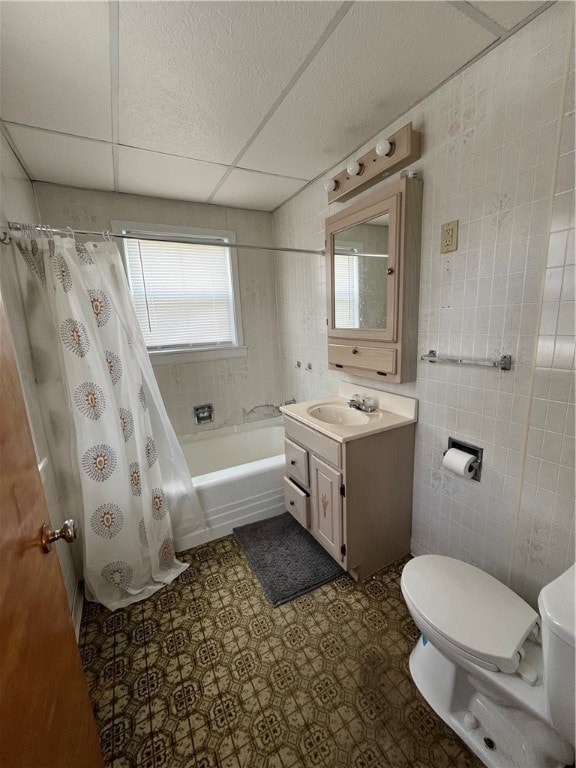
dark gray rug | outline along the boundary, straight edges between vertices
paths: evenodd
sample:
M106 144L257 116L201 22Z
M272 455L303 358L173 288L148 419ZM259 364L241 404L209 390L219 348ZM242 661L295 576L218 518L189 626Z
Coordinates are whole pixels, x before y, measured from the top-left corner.
M233 532L245 553L252 569L258 578L270 603L276 607L310 591L346 573L337 563L321 546L287 511L286 513L258 522L234 528Z

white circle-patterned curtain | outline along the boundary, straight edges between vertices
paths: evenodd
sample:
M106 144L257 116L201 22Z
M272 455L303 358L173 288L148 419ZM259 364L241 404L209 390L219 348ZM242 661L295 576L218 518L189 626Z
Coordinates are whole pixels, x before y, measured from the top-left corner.
M130 296L118 248L113 242L78 244L71 238L16 238L16 245L47 300L60 348L47 351L59 359L75 431L75 453L83 500L82 531L84 580L87 597L113 610L148 597L188 567L175 556L173 528L187 533L202 526L203 517L185 459L163 405Z

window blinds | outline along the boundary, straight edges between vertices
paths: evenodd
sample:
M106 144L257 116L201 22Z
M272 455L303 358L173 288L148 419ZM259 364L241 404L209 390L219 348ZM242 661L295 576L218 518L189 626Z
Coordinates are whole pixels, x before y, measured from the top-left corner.
M213 346L233 346L238 343L234 320L234 302L229 248L225 245L209 247L178 242L125 239L124 244L129 281L138 319L148 348L152 350L179 349Z
M336 328L357 328L359 324L359 260L357 255L336 253L334 257L334 309L335 313L334 322Z

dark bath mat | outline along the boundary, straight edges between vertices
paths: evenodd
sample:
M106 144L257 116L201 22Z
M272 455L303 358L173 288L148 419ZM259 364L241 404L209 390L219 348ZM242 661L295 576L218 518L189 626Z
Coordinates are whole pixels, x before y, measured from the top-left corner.
M233 532L245 553L252 569L258 578L270 603L276 607L310 591L346 573L309 533L286 511L280 515L261 521L234 528Z

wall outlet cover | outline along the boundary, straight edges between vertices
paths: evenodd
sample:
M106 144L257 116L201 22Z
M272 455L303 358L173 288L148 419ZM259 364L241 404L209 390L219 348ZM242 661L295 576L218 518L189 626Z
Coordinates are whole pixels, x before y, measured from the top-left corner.
M458 228L459 220L454 221L443 224L441 230L441 253L456 251L458 247Z

